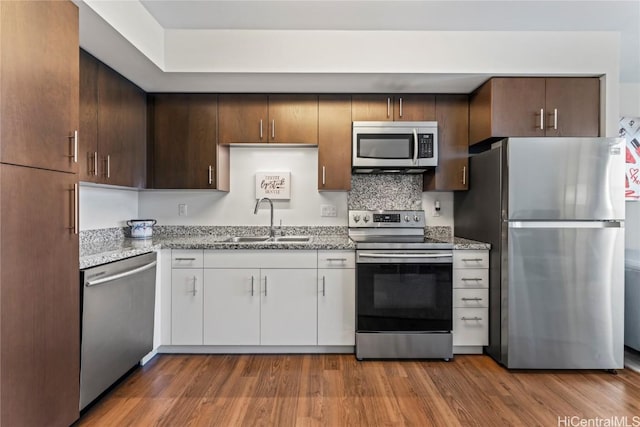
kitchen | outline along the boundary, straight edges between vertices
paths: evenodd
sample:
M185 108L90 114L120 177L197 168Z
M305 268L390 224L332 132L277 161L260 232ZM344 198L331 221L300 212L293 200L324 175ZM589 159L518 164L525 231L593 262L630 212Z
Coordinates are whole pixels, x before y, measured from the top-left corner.
M619 42L616 34L594 31L555 32L551 29L508 32L509 37L489 31L463 31L426 33L404 32L366 33L368 44L359 45L356 35L333 30L318 33L295 30L294 35L264 30L246 33L241 29L212 31L209 41L197 41L188 31L166 30L168 37L157 36L162 28L152 22L142 3L134 2L116 5L127 10L127 20L108 3L80 2L80 45L117 70L124 72L147 92L180 91L275 93L279 92L390 93L470 93L491 75L602 75L603 109L600 114L604 135L617 136L619 116L639 116L636 54L627 62L618 54ZM290 201L275 201L275 221L285 226L346 226L349 193L318 191L318 149L309 147L265 148L231 146L229 150L229 192L170 190L140 190L81 184L79 229L83 231L123 227L128 218L155 218L162 226L266 226L268 215L263 208L254 216L254 174L258 171L290 171L292 178ZM453 192L419 192L418 198L431 226L453 226ZM318 53L341 44L348 50L357 43L359 55L335 58L335 63L326 64ZM632 245L640 240L633 226L634 203L627 203L627 244ZM376 60L379 49L388 49L403 67ZM247 40L247 56L239 55L234 40ZM281 46L266 60L260 50L265 45ZM433 46L428 57L414 57L423 45ZM336 216L321 216L322 205L334 206ZM394 49L395 44L414 46L406 51ZM312 86L301 77L314 72ZM212 72L194 77L188 70ZM181 40L192 48L181 50L177 44ZM243 59L260 58L265 60L246 64ZM488 5L464 3L477 10ZM212 45L217 46L216 56L207 54ZM434 216L436 201L440 203L440 216ZM119 31L98 32L109 28L106 21ZM247 72L258 73L259 79L251 79ZM135 27L127 26L128 19L136 23ZM637 32L632 10L631 22ZM87 13L94 21L83 20ZM103 17L95 20L98 9ZM206 80L207 75L221 80ZM110 47L99 49L107 41ZM163 40L164 46L159 46L157 40Z

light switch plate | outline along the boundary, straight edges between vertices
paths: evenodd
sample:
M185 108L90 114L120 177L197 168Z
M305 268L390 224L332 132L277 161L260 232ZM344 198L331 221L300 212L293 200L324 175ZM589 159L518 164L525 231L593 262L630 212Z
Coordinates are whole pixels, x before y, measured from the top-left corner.
M178 204L178 215L181 216L187 216L187 211L188 205L186 204Z

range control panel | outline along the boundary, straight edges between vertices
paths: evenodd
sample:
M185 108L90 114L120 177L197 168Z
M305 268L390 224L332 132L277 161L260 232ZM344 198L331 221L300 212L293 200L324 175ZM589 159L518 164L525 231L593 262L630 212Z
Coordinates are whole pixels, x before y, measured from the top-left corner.
M360 228L364 227L375 228L425 228L425 215L424 211L416 210L351 210L349 213L349 228Z

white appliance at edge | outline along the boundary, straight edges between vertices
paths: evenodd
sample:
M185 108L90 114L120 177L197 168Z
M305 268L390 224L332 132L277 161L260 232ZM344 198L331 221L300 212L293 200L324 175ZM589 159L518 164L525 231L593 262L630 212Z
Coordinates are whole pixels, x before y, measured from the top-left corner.
M455 193L455 235L491 243L490 260L490 344L486 349L491 356L509 368L536 369L620 369L624 362L624 141L619 138L508 138L494 144L493 148L470 158L470 191Z

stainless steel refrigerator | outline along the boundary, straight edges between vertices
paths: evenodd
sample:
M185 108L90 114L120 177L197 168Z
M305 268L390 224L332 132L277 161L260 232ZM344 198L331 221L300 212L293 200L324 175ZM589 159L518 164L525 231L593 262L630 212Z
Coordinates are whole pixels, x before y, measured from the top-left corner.
M455 235L490 243L490 286L489 345L486 352L509 369L623 369L624 338L624 141L618 138L508 138L495 143L491 149L470 158L470 189L466 192L457 192L454 197Z

